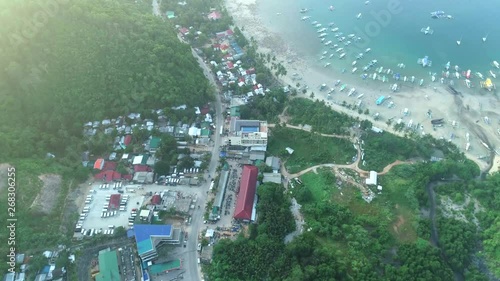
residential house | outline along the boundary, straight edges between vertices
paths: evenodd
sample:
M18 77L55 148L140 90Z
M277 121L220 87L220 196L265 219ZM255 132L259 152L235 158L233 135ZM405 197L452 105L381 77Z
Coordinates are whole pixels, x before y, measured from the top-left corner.
M213 20L217 20L221 18L222 17L221 13L217 11L215 11L211 12L209 15L208 13L208 17L207 15L208 19Z
M157 137L151 137L147 146L148 147L147 150L151 153L153 154L159 149L161 141L161 138Z

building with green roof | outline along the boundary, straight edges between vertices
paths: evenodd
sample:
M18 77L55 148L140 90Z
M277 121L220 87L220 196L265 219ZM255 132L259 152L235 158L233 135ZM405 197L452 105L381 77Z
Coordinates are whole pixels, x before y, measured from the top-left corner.
M118 264L118 259L116 250L110 250L109 248L99 252L98 260L99 264L99 273L95 277L95 281L114 281L112 280L121 281L122 279L119 271Z
M177 270L181 268L181 260L179 259L175 259L177 260L173 260L166 263L153 264L148 268L151 275L154 275L172 271L173 270Z
M205 138L211 137L210 136L210 130L208 129L201 129L200 137Z
M152 137L149 142L149 151L150 153L154 153L159 149L161 141L161 138L157 137Z
M240 112L240 107L238 106L234 106L230 108L230 116L233 117L241 117Z

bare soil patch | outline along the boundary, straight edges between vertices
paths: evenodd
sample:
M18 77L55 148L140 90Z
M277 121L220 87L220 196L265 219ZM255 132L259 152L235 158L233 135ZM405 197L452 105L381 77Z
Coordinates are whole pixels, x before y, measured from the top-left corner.
M393 229L398 235L400 233L399 230L401 226L405 223L405 220L403 216L399 214L398 219L395 223L394 222Z
M50 214L54 207L57 202L58 197L60 193L62 180L60 175L52 174L39 175L39 179L44 183L39 193L33 202L30 208L44 214Z

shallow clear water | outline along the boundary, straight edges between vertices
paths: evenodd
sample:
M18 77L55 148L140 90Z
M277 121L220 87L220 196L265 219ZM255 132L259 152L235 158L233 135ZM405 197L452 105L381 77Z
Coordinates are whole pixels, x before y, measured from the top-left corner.
M441 78L446 62L451 61L451 75L456 64L461 68L460 72L471 69L472 73L480 72L486 77L491 69L500 77L498 70L491 66L493 60L500 61L500 1L494 0L473 1L459 0L421 0L417 1L389 0L371 0L367 6L364 0L348 1L298 0L291 1L273 0L259 1L259 14L266 25L283 37L299 55L321 67L328 62L332 65L323 70L337 72L343 69L350 73L355 56L369 47L373 50L357 63L357 76L363 73L361 68L373 59L377 59L381 67L392 69L394 73L400 73L401 77L414 75L418 79L423 78L430 82L429 72L436 73L437 81ZM329 30L325 42L331 40L346 50L346 58L339 60L336 53L330 60L328 56L335 51L324 45L318 37L317 28L312 25L312 21L317 21ZM353 33L362 38L360 42L345 46L337 41L328 25L331 21L345 35ZM431 19L430 12L441 10L453 16L453 19ZM417 59L427 55L432 61L432 67L424 68L417 64ZM428 26L435 32L431 35L424 35L420 30ZM324 51L329 51L325 59L320 61L319 59ZM473 84L478 85L480 78L472 77ZM308 21L301 21L302 16L311 16ZM299 13L302 8L311 9L306 13ZM399 62L406 65L405 69L398 68ZM461 39L461 46L457 45L456 41ZM463 83L463 78L454 83ZM368 74L375 72L372 67ZM331 5L336 9L329 11ZM359 12L363 17L357 19ZM487 35L486 42L481 41ZM392 79L391 73L387 78Z

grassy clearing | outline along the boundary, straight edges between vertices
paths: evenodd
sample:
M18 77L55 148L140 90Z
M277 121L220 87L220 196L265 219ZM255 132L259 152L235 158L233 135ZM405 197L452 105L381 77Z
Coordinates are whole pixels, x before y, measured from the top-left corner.
M335 177L330 169L317 169L318 174L314 173L315 172L310 172L301 176L301 180L306 187L310 190L312 194L313 200L317 202L330 199L332 192L336 189L334 185L335 185Z
M298 130L280 127L276 127L272 129L270 139L268 145L268 152L273 155L278 155L285 161L287 170L291 173L295 173L314 165L331 163L342 164L351 163L352 157L356 155L356 151L353 146L348 140L321 136L316 134ZM292 148L295 152L290 156L285 149L288 147Z

